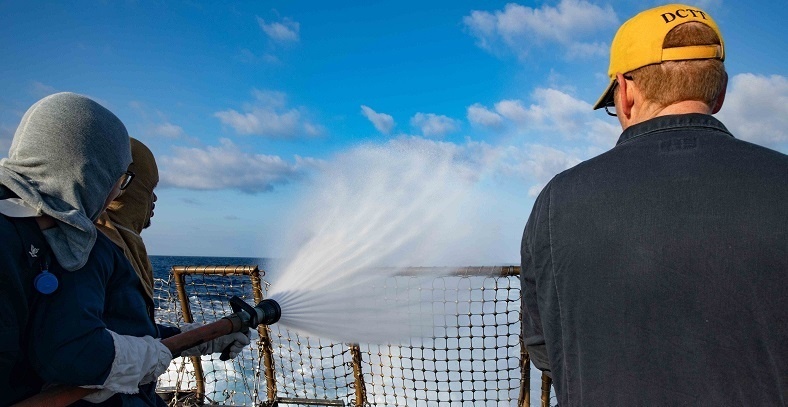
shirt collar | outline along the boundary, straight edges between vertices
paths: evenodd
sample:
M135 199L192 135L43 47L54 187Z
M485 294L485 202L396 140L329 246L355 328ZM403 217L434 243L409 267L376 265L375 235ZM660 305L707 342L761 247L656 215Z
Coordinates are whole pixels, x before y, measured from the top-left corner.
M629 127L622 133L616 145L618 145L646 135L671 129L684 128L690 127L711 129L719 131L732 138L733 136L722 123L711 115L692 113L693 114L669 115L656 117Z

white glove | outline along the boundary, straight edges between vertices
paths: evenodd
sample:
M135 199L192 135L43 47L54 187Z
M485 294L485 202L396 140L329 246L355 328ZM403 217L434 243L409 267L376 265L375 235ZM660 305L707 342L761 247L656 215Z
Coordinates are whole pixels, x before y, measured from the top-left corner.
M239 332L228 334L188 349L181 352L181 356L195 356L208 355L221 352L230 345L229 358L234 359L242 350L246 346L250 344L250 332L248 329L246 333ZM203 326L201 323L189 323L180 327L181 331L185 332Z
M99 403L106 400L116 393L135 394L139 392L139 385L153 382L166 371L172 359L171 351L159 340L149 336L139 337L118 334L112 331L108 330L114 340L115 355L110 372L104 384L96 386L80 386L86 388L93 388L101 390L82 399L94 403Z

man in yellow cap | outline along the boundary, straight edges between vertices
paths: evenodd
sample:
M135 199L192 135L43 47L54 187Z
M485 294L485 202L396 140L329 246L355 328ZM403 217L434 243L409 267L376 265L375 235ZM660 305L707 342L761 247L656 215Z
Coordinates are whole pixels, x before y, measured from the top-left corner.
M560 406L701 405L786 405L788 394L788 156L735 138L713 115L722 107L728 78L724 68L725 49L720 30L708 12L687 5L671 4L644 11L620 26L611 46L609 84L594 109L604 108L620 121L623 131L615 147L554 177L537 199L525 228L521 247L524 339L534 364L551 375Z

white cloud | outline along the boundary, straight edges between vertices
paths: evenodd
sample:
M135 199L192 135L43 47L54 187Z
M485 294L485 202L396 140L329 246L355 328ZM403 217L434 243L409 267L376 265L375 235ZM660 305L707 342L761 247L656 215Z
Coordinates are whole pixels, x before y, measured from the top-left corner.
M609 121L597 119L586 121L586 127L587 125L585 136L587 140L592 142L597 147L612 148L618 140L622 130L618 122ZM593 146L590 148L597 150Z
M170 121L167 114L159 110L154 109L139 101L131 101L127 104L140 116L141 120L137 122L138 129L134 129L130 128L129 131L140 135L144 135L154 137L163 137L173 139L177 138L182 139L187 138L187 135L183 128L175 124Z
M303 126L305 133L309 136L311 136L315 137L320 135L323 133L323 129L321 126L309 123L304 123Z
M588 59L597 56L605 56L609 51L609 44L599 42L587 43L576 42L568 45L566 55L567 59Z
M251 112L245 113L240 113L232 109L215 113L215 116L220 119L223 123L232 127L240 134L279 135L285 135L292 134L297 130L299 117L300 116L297 110L293 109L286 112L279 113L267 108L253 108Z
M264 19L257 17L258 24L268 37L279 42L298 42L299 38L300 24L288 18L284 18L281 22L273 22L267 23Z
M427 114L419 112L414 115L410 120L411 125L419 128L424 136L431 137L441 137L447 134L455 131L459 129L460 123L456 120L443 115L439 115L428 113Z
M395 125L395 122L392 116L387 114L377 112L367 106L363 105L361 106L362 114L371 122L372 122L375 128L382 133L389 134Z
M159 157L162 177L162 185L187 189L202 190L234 189L249 193L255 193L272 191L275 186L287 184L303 177L305 169L315 165L315 160L296 157L295 163L288 163L278 156L254 154L242 150L228 139L220 139L220 146L203 148L195 148L173 147L175 155Z
M723 107L717 116L736 137L788 153L788 78L779 75L765 76L747 73L734 76L731 80Z
M607 46L601 43L584 41L589 35L618 25L618 17L609 5L603 8L583 0L562 0L556 7L544 5L540 8L532 8L513 3L507 4L504 9L492 12L476 10L464 18L465 25L476 39L478 46L489 51L496 52L501 46L512 51L521 57L525 56L531 47L558 44L566 47L566 55L571 58L604 55L607 51Z
M467 117L470 123L480 125L485 127L498 128L503 124L503 118L499 114L489 110L480 104L477 103L467 108Z
M480 177L492 175L500 176L504 179L517 178L529 186L529 196L536 197L546 183L557 174L578 164L584 160L596 155L596 152L573 149L567 150L542 144L502 145L493 145L468 139L463 143L446 142L415 136L401 136L388 142L393 146L409 150L432 151L441 151L452 156L458 168L463 168L462 178L472 182L478 181Z
M492 50L493 45L496 41L497 33L497 25L498 21L497 17L489 12L473 10L470 15L463 18L465 25L469 28L471 32L477 39L477 45L483 49Z
M520 123L524 123L540 121L544 115L542 107L535 105L528 108L525 108L520 100L503 100L495 104L495 110L502 116L512 121Z
M519 148L512 146L505 149L500 169L504 174L534 181L538 183L531 189L538 191L553 177L557 174L580 163L583 159L574 153L539 144L530 144Z
M596 116L591 104L575 98L568 94L558 90L541 88L534 91L534 97L544 111L543 119L549 121L563 133L576 132L581 130L586 124L589 118Z
M159 125L155 127L154 132L158 135L170 138L177 138L183 136L185 133L181 127L168 122Z
M500 157L500 147L490 145L484 142L478 142L466 139L465 143L456 143L426 138L422 136L403 135L388 141L390 145L401 149L427 151L440 151L444 154L450 154L457 167L458 171L462 170L461 177L470 182L477 182L482 173L490 172L494 170Z
M479 104L473 105L477 116L484 115L491 117L499 116L504 124L521 133L534 132L543 135L558 135L565 139L584 139L592 143L596 146L612 147L621 131L616 122L610 120L606 117L600 118L599 112L593 111L591 104L576 98L560 90L549 88L537 88L532 95L533 102L530 106L518 99L503 100L496 103L493 110L486 108ZM488 124L478 118L471 121L477 124L490 127L501 126L502 124L493 120Z
M262 90L254 90L255 102L245 107L245 112L239 112L233 109L218 112L214 114L222 123L231 127L239 134L246 135L259 135L268 137L287 138L296 138L306 136L319 136L323 131L321 126L310 122L304 117L304 108L291 108L287 106L286 94L282 92Z

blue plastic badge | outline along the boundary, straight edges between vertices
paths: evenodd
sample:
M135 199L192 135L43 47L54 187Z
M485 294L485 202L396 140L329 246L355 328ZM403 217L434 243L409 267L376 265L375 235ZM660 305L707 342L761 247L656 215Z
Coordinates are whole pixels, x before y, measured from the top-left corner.
M52 293L58 288L59 284L57 277L53 274L48 272L47 270L43 270L39 275L35 277L34 281L34 285L37 291L43 294L47 295Z

